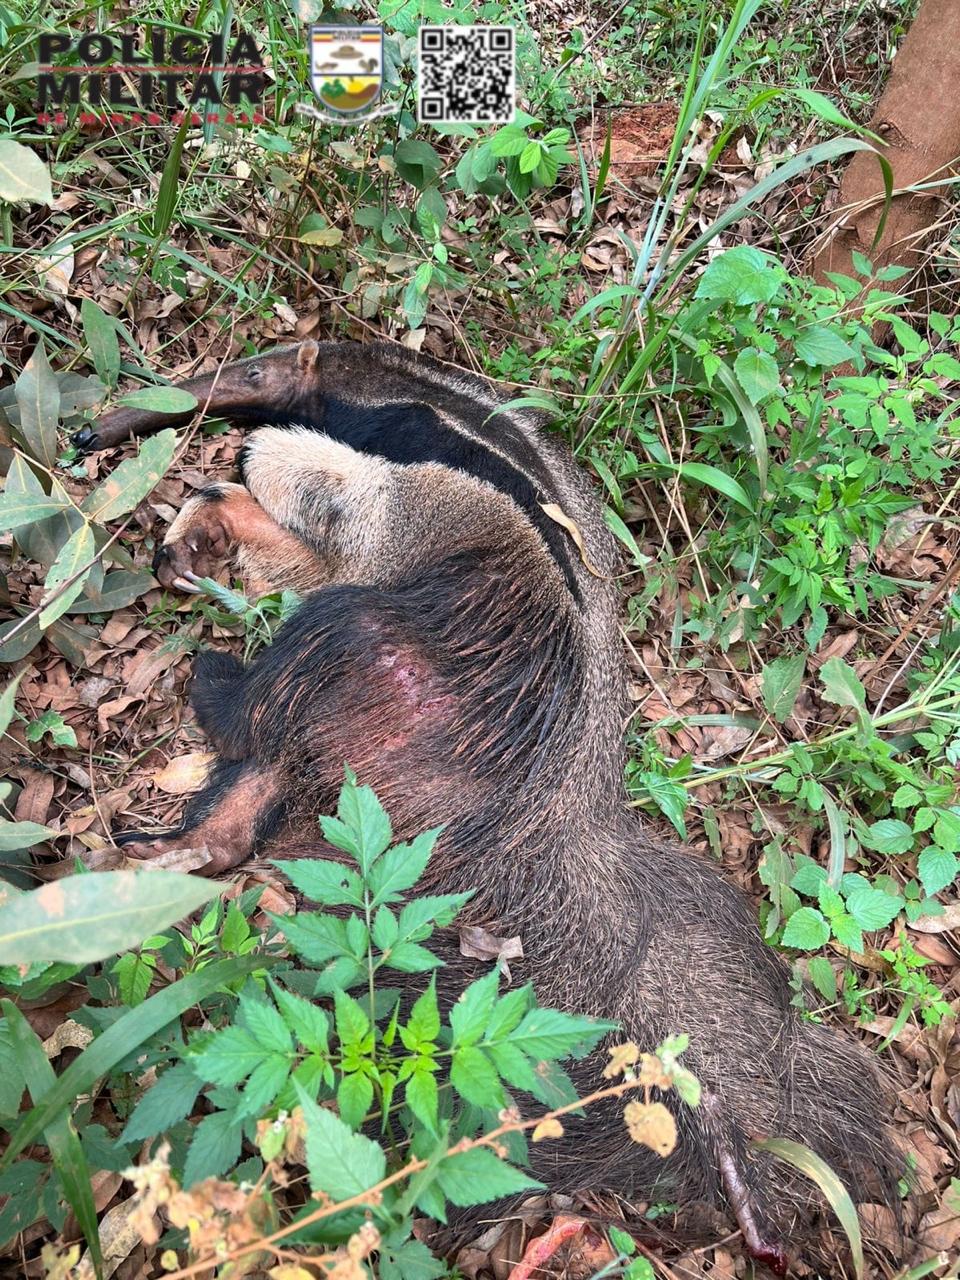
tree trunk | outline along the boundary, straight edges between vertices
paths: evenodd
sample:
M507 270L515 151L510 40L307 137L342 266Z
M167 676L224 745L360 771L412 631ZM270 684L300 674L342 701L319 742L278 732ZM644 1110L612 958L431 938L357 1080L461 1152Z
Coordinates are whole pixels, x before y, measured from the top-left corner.
M928 180L956 176L960 154L960 0L921 0L921 7L894 60L892 70L869 127L885 141L881 151L892 166L894 192ZM884 206L883 176L875 156L866 151L854 155L844 174L834 236L817 253L812 264L813 275L822 282L827 271L853 275L852 251L860 251L878 267L892 263L915 267L921 260L924 235L942 214L946 203L957 198L956 186L895 195L877 248L872 247Z

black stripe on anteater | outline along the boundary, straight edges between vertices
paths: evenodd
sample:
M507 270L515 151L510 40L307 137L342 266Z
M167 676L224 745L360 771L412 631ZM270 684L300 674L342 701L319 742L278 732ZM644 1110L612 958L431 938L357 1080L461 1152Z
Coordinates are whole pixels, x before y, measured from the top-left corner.
M517 504L542 536L578 605L582 604L582 595L572 562L569 538L543 510L535 484L519 469L481 441L475 440L445 423L430 406L415 402L363 406L327 397L315 401L309 414L257 413L258 421L275 425L296 425L318 430L361 453L374 454L390 462L409 465L435 462L464 472L490 484ZM243 448L238 459L243 476L246 452Z

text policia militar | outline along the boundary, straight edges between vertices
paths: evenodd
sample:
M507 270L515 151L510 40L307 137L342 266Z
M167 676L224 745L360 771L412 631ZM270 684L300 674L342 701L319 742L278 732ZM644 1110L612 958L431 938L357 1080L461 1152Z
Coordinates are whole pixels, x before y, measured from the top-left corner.
M138 32L87 33L79 37L53 31L40 35L38 42L38 85L37 104L41 121L52 108L75 106L95 111L169 113L198 105L239 107L243 102L254 106L261 101L264 85L262 57L252 36L241 33L228 44L222 36L188 32L172 33L157 27ZM54 58L71 59L66 64L54 65Z

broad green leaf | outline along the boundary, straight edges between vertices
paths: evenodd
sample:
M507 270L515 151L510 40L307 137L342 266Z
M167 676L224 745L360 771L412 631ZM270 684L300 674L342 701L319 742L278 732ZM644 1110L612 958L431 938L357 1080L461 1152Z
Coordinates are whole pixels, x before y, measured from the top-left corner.
M831 1004L837 999L837 988L836 977L828 959L822 956L814 956L808 962L807 967L810 980L820 996Z
M794 348L797 356L804 364L831 368L853 358L855 354L853 350L841 336L825 326L813 325L801 332L794 341Z
M834 937L841 944L857 954L864 952L864 945L861 928L849 913L845 912L834 917L830 923Z
M436 828L418 836L408 845L399 845L387 850L371 869L367 880L373 906L398 902L402 892L416 884L426 867L442 828Z
M121 1142L139 1141L167 1131L190 1114L203 1083L189 1062L180 1062L166 1070L158 1078L155 1084L145 1092L136 1105L121 1136Z
M883 928L894 920L905 906L902 899L867 885L858 885L847 894L847 910L862 930L870 932Z
M373 1086L371 1080L364 1074L358 1071L346 1074L342 1077L337 1092L337 1104L341 1120L352 1129L360 1128L367 1116L373 1101Z
M498 1109L504 1105L504 1096L497 1072L491 1061L482 1050L474 1046L465 1046L454 1051L450 1068L450 1082L455 1090L468 1102L481 1108Z
M270 1051L261 1046L249 1031L239 1026L231 1025L216 1033L210 1041L199 1051L191 1056L190 1063L193 1071L202 1080L222 1086L236 1085L247 1078L263 1061Z
M488 1022L497 999L500 976L499 969L492 969L489 973L468 985L462 992L450 1010L449 1021L453 1036L453 1048L476 1044L483 1038Z
M428 142L414 138L407 138L397 145L393 154L397 169L403 179L411 183L420 191L429 186L438 173L443 163L437 151Z
M960 870L960 861L955 853L943 849L935 845L930 845L921 852L918 859L918 874L926 894L932 896L951 885Z
M849 1193L834 1171L823 1159L804 1144L783 1138L768 1138L751 1142L750 1146L758 1150L765 1151L783 1160L811 1179L819 1186L844 1229L850 1245L852 1259L857 1280L864 1280L864 1261L860 1228L856 1210Z
M155 585L153 577L148 569L136 570L116 570L106 574L98 590L93 591L91 579L85 585L85 594L74 601L70 614L109 613L131 604Z
M509 1039L512 1044L534 1059L553 1059L570 1056L580 1057L609 1032L619 1028L616 1022L602 1021L547 1008L533 1008L528 1011Z
M32 149L10 138L0 140L0 199L9 203L22 202L51 205L53 201L50 173L46 164Z
M256 970L272 967L277 962L275 957L258 954L213 961L202 970L180 979L123 1015L89 1045L57 1079L56 1083L40 1104L21 1118L0 1161L0 1171L9 1167L19 1154L36 1139L56 1114L69 1106L95 1082L156 1033L198 1002ZM95 879L99 877L91 875L84 878Z
M655 772L641 772L634 781L644 788L661 813L669 819L682 839L688 838L684 815L686 807L690 799L689 793L680 783Z
M287 876L295 887L309 900L326 906L347 905L360 908L364 907L363 884L356 872L338 862L319 859L298 859L294 860L274 860L273 864Z
M16 691L25 672L21 670L4 688L0 696L0 736L6 732L14 716Z
M805 669L805 655L800 654L776 658L763 668L761 679L762 694L765 708L769 714L781 724L788 718L791 713L800 689Z
M0 820L0 853L31 848L45 840L53 838L58 834L49 828L29 821L11 822ZM3 948L3 926L4 912L10 909L13 904L9 903L4 907L0 907L0 954ZM29 959L15 963L28 963L37 957L29 955ZM0 960L0 963L9 962Z
M861 843L872 850L886 854L903 854L913 849L914 835L911 827L904 821L889 818L880 820L863 829L860 835Z
M46 493L24 457L16 452L7 475L5 488L0 496L0 533L26 526L55 515L72 505L61 487L50 495Z
M137 457L124 460L84 501L82 509L92 520L102 523L126 514L134 509L152 490L170 466L177 443L176 431L168 428L143 441Z
M823 686L823 698L838 705L854 709L861 724L868 722L865 690L854 670L839 658L834 657L827 660L821 668L820 675Z
M101 1273L102 1257L90 1171L69 1112L65 1111L51 1118L44 1133L67 1200L74 1212L91 1252L97 1274ZM42 1043L20 1010L10 1002L3 1001L4 1011L18 1068L27 1084L33 1104L39 1104L55 1085L56 1075L44 1051Z
M60 392L57 380L51 369L41 339L15 384L16 399L20 410L20 422L19 433L27 449L36 460L52 471L55 465L58 449L57 431L60 412Z
M783 945L802 950L815 950L825 945L830 935L830 926L820 911L810 907L801 907L791 915L786 924L783 935Z
M725 472L710 464L695 462L684 462L676 468L684 478L711 487L736 503L749 513L753 513L753 505L747 493L739 482Z
M94 533L89 523L84 522L67 540L48 572L44 585L43 606L39 619L40 629L46 629L69 609L75 598L79 596L92 569L96 548Z
M116 324L91 298L84 298L81 304L81 319L85 337L95 367L102 380L110 387L115 387L119 375L121 359Z
M776 360L768 353L752 347L740 351L734 365L734 371L745 393L754 405L758 404L781 389L780 385L779 370Z
M487 1202L524 1191L540 1189L543 1185L498 1158L490 1149L477 1147L470 1150L444 1159L438 1167L437 1180L446 1197L455 1205L464 1207Z
M336 1203L362 1194L382 1181L386 1173L386 1157L379 1145L364 1135L352 1132L343 1121L330 1110L318 1106L304 1091L299 1082L295 1082L306 1125L306 1151L311 1191L326 1193Z
M329 1020L327 1014L316 1004L284 989L271 980L270 985L282 1016L301 1044L308 1050L315 1053L326 1054L329 1040Z
M189 413L198 408L198 400L193 394L181 388L170 386L148 386L126 394L117 401L119 405L132 407L152 412L175 414L179 415Z
M17 964L59 960L90 964L135 946L147 936L165 929L223 891L223 886L190 875L159 870L147 872L120 871L68 876L23 894L0 909L0 963Z
M242 1021L262 1049L277 1053L289 1055L293 1053L293 1044L289 1028L276 1008L266 999L255 999L242 994L240 1001L240 1013Z
M195 1127L184 1166L183 1185L185 1190L205 1179L225 1175L237 1162L241 1153L242 1129L242 1117L234 1112L216 1111L203 1117Z
M700 278L695 293L696 297L731 303L738 307L772 300L780 289L786 276L785 270L771 256L751 246L741 245L727 250L713 258Z
M432 1132L436 1131L438 1120L438 1086L434 1074L426 1069L416 1069L406 1082L404 1099L416 1118Z
M936 819L933 826L933 840L949 851L960 852L960 809L951 808L949 809L938 809Z
M351 775L341 789L336 818L321 816L320 823L325 839L336 847L351 855L360 865L362 873L366 875L378 857L386 850L393 836L389 820L379 800L369 786L359 785Z

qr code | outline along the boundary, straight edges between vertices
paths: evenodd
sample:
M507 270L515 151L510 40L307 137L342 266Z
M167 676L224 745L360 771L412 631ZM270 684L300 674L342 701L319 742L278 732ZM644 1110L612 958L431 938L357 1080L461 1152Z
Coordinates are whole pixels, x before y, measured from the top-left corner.
M513 122L515 111L515 54L514 31L512 27L443 25L419 27L418 120L427 123L507 124Z

